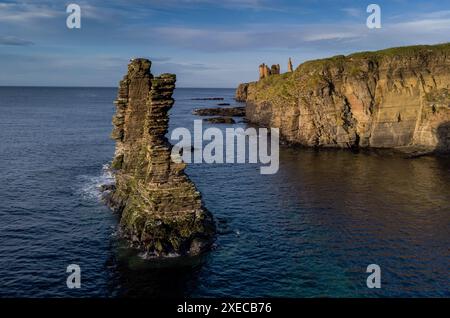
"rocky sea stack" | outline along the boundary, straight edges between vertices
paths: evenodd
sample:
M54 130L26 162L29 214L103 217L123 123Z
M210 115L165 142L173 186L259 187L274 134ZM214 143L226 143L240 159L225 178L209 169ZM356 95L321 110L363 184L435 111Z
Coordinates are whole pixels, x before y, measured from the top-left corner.
M175 88L176 76L172 74L165 74L155 77L150 73L151 61L144 59L133 59L128 66L128 72L120 83L116 106L116 113L113 119L114 129L111 137L116 140L116 149L112 167L115 172L116 183L108 200L109 205L120 214L120 230L124 237L130 241L132 246L143 251L149 256L190 255L198 255L209 248L213 240L215 229L211 214L203 206L200 194L184 172L185 164L171 161L171 145L165 136L168 129L168 112L174 103L172 95Z
M236 92L236 100L246 101L246 117L249 121L260 125L280 128L280 136L290 143L316 147L360 148L393 148L426 152L450 152L450 43L432 46L417 46L394 48L381 51L357 53L347 56L340 56L303 63L294 71L283 74L266 76L256 82L240 85Z

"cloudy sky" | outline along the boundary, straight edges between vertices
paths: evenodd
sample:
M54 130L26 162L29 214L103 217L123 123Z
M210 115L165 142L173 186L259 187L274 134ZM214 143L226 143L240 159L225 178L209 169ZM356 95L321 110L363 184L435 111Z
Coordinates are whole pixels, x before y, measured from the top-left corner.
M126 70L126 64L131 57L147 57L153 61L152 73L172 72L178 74L178 87L235 87L238 83L257 79L257 68L260 63L272 64L279 63L284 72L289 56L296 65L306 60L365 50L373 50L402 45L443 43L450 41L450 0L353 0L135 0L75 0L66 2L59 0L37 0L0 1L0 85L69 86L115 86ZM366 8L371 3L378 3L382 10L382 29L368 29L366 25ZM81 29L67 29L66 24L66 7L70 2L81 6Z

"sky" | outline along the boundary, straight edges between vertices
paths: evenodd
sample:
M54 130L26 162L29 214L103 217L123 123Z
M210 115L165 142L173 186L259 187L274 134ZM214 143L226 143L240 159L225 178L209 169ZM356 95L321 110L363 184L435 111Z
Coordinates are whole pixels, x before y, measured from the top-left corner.
M144 57L152 60L152 74L169 72L177 74L177 87L235 87L241 82L258 80L258 67L261 63L281 65L282 72L286 71L288 58L292 57L294 67L308 60L361 51L375 50L396 46L450 42L450 0L353 0L158 0L74 0L65 2L60 0L34 0L0 1L0 86L98 86L115 87L126 72L129 58ZM81 9L81 29L69 29L66 25L66 6L71 3L77 3ZM368 14L365 9L371 2L381 6L381 29L369 29L366 25Z

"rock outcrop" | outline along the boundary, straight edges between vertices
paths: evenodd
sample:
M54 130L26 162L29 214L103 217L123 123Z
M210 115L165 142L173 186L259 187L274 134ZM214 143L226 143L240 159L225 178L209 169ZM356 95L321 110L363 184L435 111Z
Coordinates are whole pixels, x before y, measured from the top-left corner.
M234 119L232 117L228 117L224 116L226 117L215 117L203 119L207 122L213 124L234 124L236 123Z
M217 108L202 108L194 109L193 112L194 115L203 116L216 116L237 117L244 117L245 115L245 107L219 107Z
M247 99L247 91L249 84L247 83L243 83L238 86L238 87L235 94L235 100L241 102L245 102Z
M280 128L280 134L288 142L310 146L323 147L377 147L384 148L407 147L422 147L427 150L449 152L450 92L450 43L432 46L420 46L396 48L375 52L367 52L307 62L301 65L293 72L275 76L254 83L246 84L246 116L249 121L262 125ZM244 94L238 93L243 100Z
M291 58L289 58L288 63L288 72L293 72L293 66Z
M165 136L168 128L168 117L167 113L174 103L172 96L175 86L176 77L172 74L165 74L155 77L150 73L151 61L144 59L133 59L129 65L127 74L120 83L116 106L117 110L113 120L114 128L112 136L116 141L116 151L112 166L115 171L116 184L109 201L111 206L120 213L120 229L123 236L129 240L132 246L144 251L148 256L195 255L202 253L211 245L214 234L214 225L211 214L203 207L201 197L194 185L183 172L185 168L185 163L176 163L171 160L171 146Z

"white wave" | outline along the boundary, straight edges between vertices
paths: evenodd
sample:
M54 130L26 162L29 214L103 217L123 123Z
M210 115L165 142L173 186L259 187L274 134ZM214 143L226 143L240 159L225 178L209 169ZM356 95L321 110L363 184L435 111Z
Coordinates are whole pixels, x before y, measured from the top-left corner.
M102 173L98 176L80 176L82 183L80 191L81 196L85 199L91 200L93 199L100 200L102 196L101 187L105 185L114 185L115 181L114 175L109 164L104 164L102 168Z

